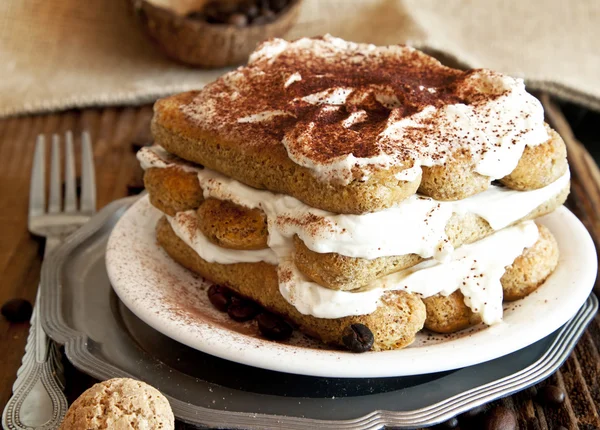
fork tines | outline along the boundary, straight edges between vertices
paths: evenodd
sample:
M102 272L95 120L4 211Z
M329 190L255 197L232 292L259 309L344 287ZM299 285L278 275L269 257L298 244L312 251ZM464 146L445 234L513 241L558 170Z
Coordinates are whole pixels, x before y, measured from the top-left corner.
M29 217L43 215L46 211L45 188L45 168L46 137L40 134L37 138L33 164L30 191ZM79 211L83 213L95 213L96 192L95 187L95 176L91 143L89 132L83 131L81 138L81 197ZM60 213L62 208L61 167L60 165L61 140L59 134L53 134L52 139L50 181L50 191L47 212L51 214ZM77 213L76 180L72 131L67 131L64 136L65 144L65 159L64 178L65 184L64 213Z

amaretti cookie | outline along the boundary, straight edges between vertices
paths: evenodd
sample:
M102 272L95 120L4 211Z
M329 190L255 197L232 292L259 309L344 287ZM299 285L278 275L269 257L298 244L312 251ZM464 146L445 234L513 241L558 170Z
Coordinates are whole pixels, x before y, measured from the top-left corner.
M446 67L421 52L402 46L375 47L325 36L288 42L276 39L261 44L246 66L228 73L201 90L158 100L151 128L156 142L138 153L151 203L164 214L157 226L157 242L178 263L220 286L280 316L303 332L328 344L344 346L352 330L374 340L367 345L375 351L407 347L422 328L447 334L480 323L490 325L502 322L504 301L521 299L542 285L557 266L559 249L549 230L532 221L558 208L568 196L570 179L564 142L544 121L541 104L525 91L523 81L484 69L461 71ZM222 311L234 305L225 297L215 305Z
M176 427L173 413L168 401L157 389L143 382L127 378L115 378L96 384L81 394L70 407L61 425L60 430L116 429L129 430L172 430Z

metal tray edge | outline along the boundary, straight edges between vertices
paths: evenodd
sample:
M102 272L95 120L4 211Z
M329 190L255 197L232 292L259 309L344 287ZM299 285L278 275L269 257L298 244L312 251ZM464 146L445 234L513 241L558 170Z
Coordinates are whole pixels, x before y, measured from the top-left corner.
M340 421L314 419L214 410L195 406L167 395L175 415L179 420L202 427L251 428L263 428L276 425L291 429L309 429L320 428L364 430L381 428L385 426L403 427L429 426L442 422L477 406L519 391L545 379L555 372L567 358L598 309L598 301L593 292L576 315L562 327L550 348L538 361L517 373L485 385L478 387L422 409L401 412L385 411L375 411L357 419ZM113 202L105 207L86 224L76 232L47 259L42 270L41 312L43 328L52 339L64 345L67 358L78 369L100 380L118 377L134 377L126 372L95 356L90 349L91 343L86 334L76 330L65 322L61 314L60 266L71 251L102 228L109 219L135 202L140 196L134 196Z

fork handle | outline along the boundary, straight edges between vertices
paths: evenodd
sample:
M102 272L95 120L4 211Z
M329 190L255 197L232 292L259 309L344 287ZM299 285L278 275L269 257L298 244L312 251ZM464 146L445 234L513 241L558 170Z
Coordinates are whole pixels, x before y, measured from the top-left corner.
M26 351L13 388L13 395L6 406L3 415L3 425L5 429L15 430L36 429L54 429L58 428L68 408L67 400L64 394L63 371L61 361L61 355L57 345L48 338L41 328L39 317L39 303L36 303L31 323L32 324L26 347Z
M21 366L18 371L16 380L13 386L13 395L9 400L3 412L2 421L4 429L15 430L29 430L34 429L45 430L55 429L59 427L68 408L67 400L63 392L64 386L63 370L59 348L45 333L42 328L40 318L40 293L38 288L30 329ZM62 242L60 237L49 237L46 242L45 257Z

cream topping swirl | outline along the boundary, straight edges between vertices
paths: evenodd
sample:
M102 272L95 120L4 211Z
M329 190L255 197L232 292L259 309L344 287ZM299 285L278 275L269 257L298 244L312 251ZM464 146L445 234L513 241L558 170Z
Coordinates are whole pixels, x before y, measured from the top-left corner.
M379 46L349 42L327 35L320 38L303 38L293 41L274 39L263 43L250 57L248 65L231 72L204 88L193 101L181 109L195 122L212 130L220 136L232 136L245 139L245 145L283 145L292 161L311 170L322 181L346 184L356 179L367 180L375 171L393 168L397 171L413 167L441 165L459 152L473 160L476 172L494 179L503 178L515 168L526 146L538 145L550 139L544 124L543 108L538 100L528 93L522 80L485 69L462 71L446 67L430 56L406 46Z

